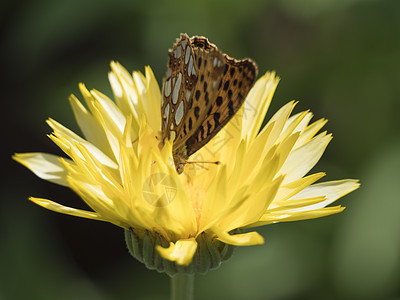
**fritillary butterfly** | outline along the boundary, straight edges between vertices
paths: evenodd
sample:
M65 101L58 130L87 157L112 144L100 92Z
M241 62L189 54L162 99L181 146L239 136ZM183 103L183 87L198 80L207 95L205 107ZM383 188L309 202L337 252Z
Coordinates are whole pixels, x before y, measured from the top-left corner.
M188 158L212 139L227 123L235 114L242 105L257 76L257 65L250 59L236 60L223 53L205 37L197 36L190 38L185 34L181 34L168 54L167 73L163 82L161 111L162 119L162 140L173 138L173 156L176 169L178 173L182 173Z

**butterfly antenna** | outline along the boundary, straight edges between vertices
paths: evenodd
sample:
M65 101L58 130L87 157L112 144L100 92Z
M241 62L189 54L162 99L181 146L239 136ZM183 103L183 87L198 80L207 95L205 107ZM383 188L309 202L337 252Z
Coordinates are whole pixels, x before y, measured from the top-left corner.
M222 163L219 161L186 161L185 164L199 164L199 166L206 169L204 166L200 165L201 164L213 164L218 165Z

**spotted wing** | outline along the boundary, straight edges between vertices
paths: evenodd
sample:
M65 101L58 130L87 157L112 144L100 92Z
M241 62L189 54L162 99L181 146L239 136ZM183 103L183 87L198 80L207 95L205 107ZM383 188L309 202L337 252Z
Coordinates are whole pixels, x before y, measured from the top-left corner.
M205 117L211 106L211 101L214 97L221 80L225 62L223 54L212 44L204 37L196 37L196 41L190 40L186 34L182 34L168 54L167 73L163 83L162 104L161 112L163 117L162 126L162 133L163 139L173 136L174 140L173 148L175 153L180 151L186 140L194 133Z
M188 68L193 68L192 72L197 76L197 81L193 90L189 93L187 92L184 98L184 117L178 126L177 133L177 138L174 143L173 147L176 152L182 154L182 148L185 144L185 141L191 137L202 123L212 104L212 99L214 98L222 78L225 60L223 54L218 50L216 46L208 42L207 38L203 37L196 37L190 39L194 57L189 57Z
M161 113L162 117L162 139L173 137L176 140L185 114L187 109L187 105L185 105L185 99L188 98L190 99L192 95L198 79L197 72L193 66L194 54L191 46L189 37L185 34L181 34L180 38L176 40L176 42L168 53L167 72L165 79L163 80Z
M212 104L206 117L196 131L186 142L186 151L188 157L206 144L222 129L241 107L247 95L254 83L257 75L257 66L251 59L238 60L231 58L225 54L225 63L222 81L215 96L212 101Z

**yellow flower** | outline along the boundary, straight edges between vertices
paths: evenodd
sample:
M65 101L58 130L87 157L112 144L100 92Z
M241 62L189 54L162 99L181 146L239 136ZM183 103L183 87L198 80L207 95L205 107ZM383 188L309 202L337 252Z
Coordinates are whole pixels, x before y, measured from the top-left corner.
M316 218L340 212L345 208L339 206L325 207L360 186L356 180L341 180L314 184L326 174L322 173L306 175L317 162L331 139L331 135L324 132L317 134L327 121L322 119L310 124L312 114L307 111L290 116L295 104L291 102L282 107L262 129L262 123L279 80L274 73L267 73L258 80L248 95L245 104L232 120L204 147L191 157L191 161L219 161L220 164L195 163L186 165L183 174L177 175L172 156L172 142L167 141L160 148L161 112L161 96L158 84L150 68L146 66L145 73L135 72L131 75L118 63L112 62L109 76L115 99L115 103L97 90L88 91L83 84L79 86L87 108L74 96L70 96L70 102L84 139L50 118L47 122L54 132L49 136L70 158L63 158L44 153L15 154L14 159L24 165L41 178L70 188L76 192L93 211L87 211L64 206L50 200L31 197L31 201L48 209L70 215L109 222L126 229L158 234L170 247L154 246L163 258L184 266L189 265L199 247L197 239L202 233L225 244L243 246L263 244L263 237L250 228L280 222ZM235 234L235 229L245 229L244 233Z

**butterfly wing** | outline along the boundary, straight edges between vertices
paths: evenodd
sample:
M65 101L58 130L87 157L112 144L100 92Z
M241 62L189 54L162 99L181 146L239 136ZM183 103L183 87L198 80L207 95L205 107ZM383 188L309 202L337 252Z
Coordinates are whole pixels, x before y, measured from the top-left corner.
M216 46L209 42L207 38L197 36L189 38L186 34L182 34L168 53L167 74L163 82L161 111L162 115L162 140L173 138L173 153L175 165L178 173L181 173L188 157L206 144L221 130L240 108L255 80L257 73L257 68L254 62L249 59L236 60L220 52Z
M176 140L177 134L180 130L183 118L188 108L185 99L188 95L190 99L198 78L197 71L193 69L193 64L194 54L191 46L189 37L185 34L181 34L180 38L176 42L168 53L167 72L166 76L163 81L161 114L162 116L162 140L173 138ZM188 64L190 60L192 64Z
M247 95L254 83L257 75L257 66L251 59L237 60L225 55L225 65L222 79L217 92L213 99L212 104L207 115L203 120L201 124L196 131L186 142L186 153L188 157L205 145L222 129L241 107Z
M224 55L212 44L204 37L196 37L196 41L190 40L186 34L182 34L169 52L167 67L167 75L163 83L163 100L162 105L163 125L162 130L163 136L163 140L174 135L174 140L173 149L175 153L180 152L186 141L196 130L209 111L214 97L220 83L224 69L225 62Z

